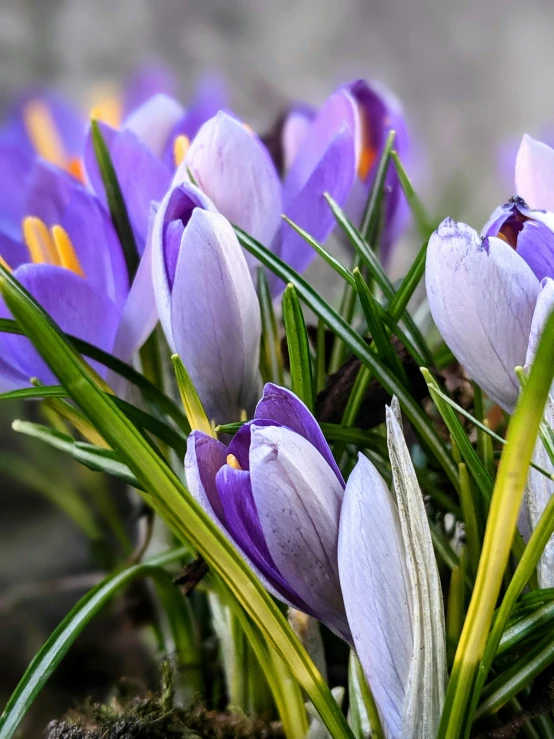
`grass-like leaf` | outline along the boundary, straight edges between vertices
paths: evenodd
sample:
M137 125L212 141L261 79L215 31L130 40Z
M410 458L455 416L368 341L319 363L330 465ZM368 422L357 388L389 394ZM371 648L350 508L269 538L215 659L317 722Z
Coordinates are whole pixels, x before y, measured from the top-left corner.
M283 318L285 327L288 350L292 390L308 407L312 412L314 407L314 398L310 349L307 331L301 306L293 284L288 284L284 292L283 299Z

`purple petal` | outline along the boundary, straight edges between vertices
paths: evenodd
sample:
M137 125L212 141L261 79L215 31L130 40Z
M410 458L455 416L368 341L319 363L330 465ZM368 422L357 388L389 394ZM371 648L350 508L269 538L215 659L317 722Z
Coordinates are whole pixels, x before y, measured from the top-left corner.
M0 170L3 174L0 178L0 226L5 233L14 239L20 237L22 220L26 214L25 209L25 195L27 190L29 178L35 161L35 156L21 147L0 141Z
M355 179L355 150L353 136L344 128L333 139L316 166L303 188L289 204L285 211L286 215L310 234L317 241L324 243L337 223L324 196L327 191L341 206L345 203ZM315 256L315 252L291 226L284 224L281 231L280 258L299 273L303 272Z
M354 137L357 130L357 107L355 101L348 91L344 89L340 89L331 96L322 107L315 118L286 178L283 187L283 208L287 210L308 181L325 153L340 131L344 128Z
M338 560L341 586L347 615L355 647L379 710L393 736L401 736L403 705L413 652L412 621L410 611L411 596L400 522L394 500L381 476L369 460L360 453L357 465L349 477L341 510L338 546Z
M447 218L429 240L426 267L426 286L432 316L445 341L471 377L504 409L511 411L517 399L519 384L513 368L524 363L533 313L539 290L539 282L523 259L504 241L491 237L482 242L474 230L463 224L457 224Z
M277 173L268 153L258 137L248 131L241 123L221 111L213 118L203 125L193 142L183 164L190 169L199 187L213 202L216 207L231 223L240 227L253 237L265 244L269 244L280 224L281 202L281 188Z
M176 221L184 226L188 223L195 208L201 208L214 211L214 207L206 196L197 188L188 184L184 184L169 191L162 202L157 212L152 231L152 267L155 296L160 319L170 346L174 346L172 335L170 309L171 295L178 255L174 254L176 245L171 237L167 243L167 227L171 222Z
M119 320L119 313L114 303L103 294L98 292L83 278L64 268L43 264L26 264L14 271L14 275L36 300L52 317L65 332L85 340L106 351L111 352L113 346ZM27 378L38 377L44 384L57 384L57 380L28 340L24 337L3 335L2 340L2 358ZM101 375L105 376L106 368L94 362L90 362Z
M523 226L517 238L517 253L529 266L539 281L546 277L554 276L554 233L545 225L536 221L526 221Z
M253 496L266 543L272 558L287 583L308 605L312 613L345 639L350 639L338 577L337 550L338 525L343 489L330 467L313 445L290 429L275 426L259 427L253 425L250 458L250 474Z
M287 114L283 124L282 131L283 163L285 172L289 171L294 161L300 152L301 148L305 141L310 127L316 115L315 109L311 106L299 104L292 107Z
M107 125L98 123L109 151L127 209L137 240L137 246L141 254L144 250L148 231L150 208L151 202L160 202L168 190L171 180L171 173L155 154L130 130L116 131ZM103 183L96 161L91 135L89 130L85 151L85 164L86 172L92 188L103 203L107 204Z
M307 606L297 594L291 589L277 568L268 550L253 498L249 471L243 470L236 470L225 464L216 475L216 484L224 514L226 527L230 535L246 556L264 576L278 594L288 602L294 603L298 608L306 610Z
M186 483L191 494L209 514L213 520L219 523L223 528L224 516L223 509L216 486L216 473L226 464L227 448L222 443L200 431L192 431L188 438L185 466Z
M30 261L30 255L27 247L21 240L12 238L4 232L0 231L0 255L10 267L11 269L15 269L21 265Z
M256 424L262 419L267 419L287 427L304 438L317 449L327 462L335 474L340 483L344 486L344 481L327 442L316 420L305 404L293 393L285 388L273 384L268 382L264 387L263 396L256 407L255 416Z
M209 417L220 422L238 420L243 409L250 413L257 396L259 384L259 348L261 333L261 320L258 300L244 255L232 228L222 215L196 208L184 231L171 298L171 334L175 347L187 369Z
M147 63L137 69L131 74L126 82L123 97L123 104L124 118L156 94L164 94L174 98L178 89L178 80L176 75L171 69L160 63Z
M541 287L533 315L525 363L529 366L533 362L547 321L554 309L554 279L546 278L542 280Z
M178 102L165 94L156 94L145 102L125 119L122 125L122 130L128 130L135 134L146 147L159 159L163 157L177 122L183 117L184 110Z

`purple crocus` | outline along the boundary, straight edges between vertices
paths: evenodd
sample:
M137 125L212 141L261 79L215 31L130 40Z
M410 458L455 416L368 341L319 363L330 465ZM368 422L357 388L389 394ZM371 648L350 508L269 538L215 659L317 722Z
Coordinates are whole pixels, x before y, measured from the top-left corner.
M199 431L193 431L189 438L185 463L186 478L189 490L227 534L269 590L281 600L320 619L347 641L351 641L340 585L337 555L339 519L345 484L327 443L315 419L303 403L289 390L267 383L252 420L242 427L228 446Z
M375 178L377 168L388 134L393 129L396 133L394 146L405 165L409 161L410 146L406 123L401 104L393 94L379 83L357 80L344 86L324 104L318 114L311 108L305 105L293 105L284 118L281 130L281 151L277 154L283 165L285 174L294 169L306 154L305 150L322 145L318 140L323 133L317 123L318 118L328 119L332 124L326 135L332 134L333 120L337 123L336 113L328 115L336 106L336 96L347 102L350 109L347 113L343 111L344 119L354 135L356 148L356 178L345 206L348 214L356 225L360 225L366 203ZM390 258L392 247L398 238L407 220L408 209L395 168L390 162L385 179L384 216L383 231L381 237L381 258L385 266Z
M142 264L130 290L125 263L120 243L109 217L99 201L73 178L55 166L37 160L32 169L24 202L25 219L20 234L15 234L0 230L0 254L3 263L60 325L62 329L128 361L147 337L150 329L142 324L141 314L132 308L141 302L150 281L144 279L145 268ZM25 386L33 376L48 384L57 382L26 338L2 334L0 338L0 381L5 388ZM3 303L0 311L4 317L10 315ZM105 376L106 369L98 365L97 370Z
M159 317L170 347L179 354L191 378L209 417L220 422L238 420L244 411L251 413L259 391L259 352L261 333L261 318L258 300L243 252L232 227L200 190L192 185L181 185L170 190L159 207L153 226L152 241L152 263L155 295Z

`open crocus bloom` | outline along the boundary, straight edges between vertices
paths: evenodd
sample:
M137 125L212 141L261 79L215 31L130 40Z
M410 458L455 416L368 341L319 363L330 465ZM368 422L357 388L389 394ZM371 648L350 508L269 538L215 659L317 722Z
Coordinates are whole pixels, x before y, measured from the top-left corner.
M141 281L137 278L130 291L126 267L120 243L108 215L98 200L72 177L52 165L36 161L32 171L24 206L28 216L24 219L22 231L16 236L0 230L0 255L3 262L67 333L83 339L109 352L114 352L127 362L148 336L140 322L141 316L130 310L130 299L140 303ZM31 377L36 377L45 383L55 383L55 379L26 338L1 334L0 371L3 384L8 387L27 385ZM2 304L2 316L8 316L7 308ZM98 367L98 371L105 374L105 368Z
M260 384L259 361L261 322L259 303L243 252L232 227L200 190L192 185L181 185L170 190L160 206L155 219L152 238L152 261L155 296L160 320L172 350L179 354L191 378L209 417L221 422L238 420L243 411L251 412L258 396Z
M354 136L356 149L356 178L346 204L347 213L355 224L359 225L385 144L388 134L392 129L396 133L394 146L405 165L409 156L409 139L405 120L400 103L392 93L377 83L358 80L339 89L340 96L351 109L344 116ZM317 116L326 118L326 107L337 107L333 95L318 114L307 105L293 105L284 118L281 125L281 148L275 155L282 164L285 175L296 166L295 162L306 156L305 150L318 145L312 138L316 132L314 126ZM407 205L392 161L386 173L384 204L385 211L381 241L381 257L384 264L388 262L392 247L405 224L408 212Z

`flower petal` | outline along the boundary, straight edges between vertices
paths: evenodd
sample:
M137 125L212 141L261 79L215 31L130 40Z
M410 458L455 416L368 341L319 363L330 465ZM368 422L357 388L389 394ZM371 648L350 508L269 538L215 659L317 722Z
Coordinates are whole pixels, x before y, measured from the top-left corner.
M155 95L161 93L171 97L176 95L178 87L178 79L173 71L159 62L149 62L135 69L126 81L123 96L123 110L126 117Z
M196 208L184 231L171 296L171 332L175 348L186 367L209 417L220 422L239 419L243 408L251 412L259 387L259 349L261 334L261 318L258 300L245 258L231 225L222 215Z
M340 579L346 611L356 650L378 707L393 737L400 737L404 699L413 652L413 639L410 609L410 592L399 516L395 502L384 481L372 463L360 453L358 461L348 480L341 509L338 546L338 559Z
M317 241L324 243L337 223L323 193L329 193L340 205L344 205L355 181L355 147L354 138L344 126L332 140L303 187L285 209L285 213L290 219L309 233ZM298 272L303 272L315 256L315 252L297 232L287 224L283 224L279 250L281 259Z
M141 106L133 111L123 122L122 129L132 131L157 158L162 159L176 124L183 117L184 109L177 101L165 94L159 93L144 102Z
M539 283L528 266L506 242L491 237L482 242L474 230L463 224L457 224L447 218L429 240L426 267L426 285L431 313L444 339L458 360L463 364L471 378L481 385L494 401L510 412L513 408L518 397L519 385L513 369L524 362L534 308L539 290Z
M0 181L0 227L6 234L15 239L19 238L21 234L21 222L25 215L25 195L35 158L32 153L20 147L1 140L0 145L0 170L2 174Z
M14 275L36 300L52 317L64 332L85 340L106 351L111 352L119 320L119 313L114 303L103 294L98 292L83 278L64 268L43 264L26 264L14 271ZM2 358L27 378L26 385L31 377L38 377L44 384L58 384L57 380L27 339L19 336L2 335ZM103 377L106 373L106 368L94 362L90 363ZM9 315L6 308L2 306L5 315Z
M200 188L213 202L216 207L233 225L237 225L263 244L268 245L280 225L281 203L281 188L277 173L268 153L256 135L250 132L239 122L224 112L220 112L202 126L192 144L180 170L182 179L187 179L183 166L189 168Z
M266 426L260 428L253 425L250 455L250 472L253 496L268 549L277 567L291 588L306 602L312 613L345 639L350 639L338 577L337 550L338 523L343 490L334 473L316 448L305 439L287 428Z
M554 211L554 150L545 144L536 140L525 134L522 140L516 159L515 177L517 194L525 200L531 209Z
M547 226L537 221L527 221L518 235L517 240L517 253L528 264L539 281L546 277L554 275L554 232Z
M310 126L314 119L316 114L315 109L310 106L304 105L294 105L287 114L282 127L282 142L284 171L288 172L293 163L300 151L302 146L306 139Z
M340 483L344 488L344 480L318 423L305 404L293 393L287 389L271 383L266 383L263 392L263 396L257 405L254 416L256 420L267 419L287 427L309 441L321 454L335 473Z
M541 283L541 288L538 297L533 315L525 364L530 365L534 360L542 334L548 319L554 308L554 280L546 277Z

